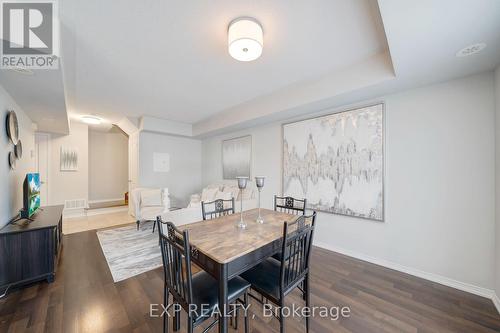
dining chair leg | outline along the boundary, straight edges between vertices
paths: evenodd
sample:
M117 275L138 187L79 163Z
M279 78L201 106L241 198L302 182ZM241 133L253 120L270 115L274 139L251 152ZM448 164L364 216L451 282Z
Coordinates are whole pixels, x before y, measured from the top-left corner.
M174 320L173 331L176 332L180 329L180 311L177 310L178 306L176 302L176 306L174 308Z
M281 294L279 308L278 307L279 312L280 328L280 333L285 333L285 319L283 315L283 310L282 310L285 304L284 303L284 296L285 295Z
M168 321L168 314L163 313L163 331L164 333L168 333L169 332ZM169 291L167 287L165 285L164 287L164 308L166 308L168 307L169 297Z
M249 332L249 315L247 311L244 311L244 332L247 333ZM249 309L248 304L249 306L249 301L248 292L245 292L244 299L244 303L247 310Z
M310 288L309 284L310 284L309 278L309 274L307 274L305 278L304 283L305 289L304 287L305 292L304 292L306 300L306 308L309 309L310 309ZM310 316L306 316L306 333L310 332L309 331L310 321Z
M154 233L155 232L156 222L153 223L153 228L152 233Z
M239 307L237 307L235 311L234 324L234 328L237 332L238 328L238 320L239 314L240 310L239 312Z
M280 307L280 314L279 318L280 322L280 333L285 333L285 321L283 316L281 312L282 312Z

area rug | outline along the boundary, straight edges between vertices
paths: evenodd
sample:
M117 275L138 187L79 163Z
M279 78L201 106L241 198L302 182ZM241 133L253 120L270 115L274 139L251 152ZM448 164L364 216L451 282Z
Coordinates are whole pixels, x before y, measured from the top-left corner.
M153 222L142 223L139 231L135 225L123 227L96 231L103 252L106 259L113 278L114 282L118 282L134 276L162 266L161 251L159 245L158 231L152 232Z

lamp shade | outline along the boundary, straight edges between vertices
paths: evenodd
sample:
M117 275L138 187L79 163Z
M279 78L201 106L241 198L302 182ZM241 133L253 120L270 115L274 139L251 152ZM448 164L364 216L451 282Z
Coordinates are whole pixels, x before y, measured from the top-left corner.
M249 18L239 18L230 23L228 31L228 47L230 55L234 58L240 61L251 61L260 57L263 49L263 31L261 25L256 20Z

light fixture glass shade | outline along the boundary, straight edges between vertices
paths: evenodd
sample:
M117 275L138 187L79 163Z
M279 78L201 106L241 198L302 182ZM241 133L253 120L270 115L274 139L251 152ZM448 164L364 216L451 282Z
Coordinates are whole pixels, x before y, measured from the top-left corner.
M230 55L234 58L240 61L251 61L260 57L263 49L263 31L261 25L256 20L249 18L239 18L230 23L228 31L228 47Z
M84 123L89 124L91 124L96 125L101 124L102 120L100 118L93 116L84 116L80 118Z

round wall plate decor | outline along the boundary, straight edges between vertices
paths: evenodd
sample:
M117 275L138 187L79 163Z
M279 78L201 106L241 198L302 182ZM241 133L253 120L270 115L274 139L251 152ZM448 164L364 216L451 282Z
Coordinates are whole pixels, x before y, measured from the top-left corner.
M17 144L14 147L14 152L17 159L21 159L22 157L23 152L22 143L20 139Z
M16 158L14 152L10 151L8 157L9 161L9 165L12 170L14 170L16 166Z
M15 112L13 111L9 111L8 116L7 114L6 125L7 133L10 140L14 145L16 145L19 139L19 130L17 116Z

